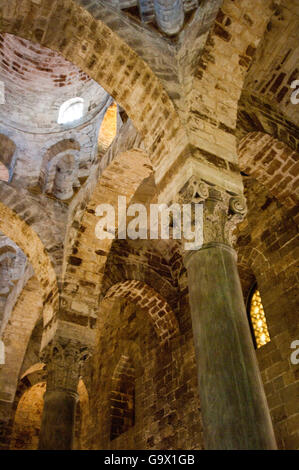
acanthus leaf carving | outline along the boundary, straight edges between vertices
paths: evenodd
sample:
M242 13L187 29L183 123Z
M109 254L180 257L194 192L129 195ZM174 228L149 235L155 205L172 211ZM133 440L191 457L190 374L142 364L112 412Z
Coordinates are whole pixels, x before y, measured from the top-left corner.
M41 360L46 363L47 377L47 391L50 391L60 389L76 392L83 363L86 361L89 356L89 351L87 347L79 342L71 339L59 338L49 344L43 351L41 355Z
M198 203L202 203L204 207L203 214L203 240L204 244L215 242L226 244L232 247L235 243L235 237L234 233L237 226L245 218L247 210L246 201L243 195L233 194L222 188L211 185L204 181L191 177L180 191L177 199L179 203L184 204L188 203L193 204Z

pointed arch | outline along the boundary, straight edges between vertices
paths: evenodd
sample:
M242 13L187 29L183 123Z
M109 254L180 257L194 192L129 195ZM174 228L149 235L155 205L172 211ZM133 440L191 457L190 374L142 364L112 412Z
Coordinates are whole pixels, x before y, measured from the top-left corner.
M65 155L67 153L72 155L75 157L80 150L80 144L74 139L65 139L56 143L49 148L48 149L43 157L40 173L39 184L42 190L46 192L52 189L54 176L54 170L56 166L57 160L61 156Z
M44 401L43 397L46 390L46 373L45 364L41 363L37 363L27 370L20 379L17 390L12 410L11 424L10 445L10 450L36 450L38 447ZM87 390L82 379L80 379L77 390L79 397L78 407L76 417L75 425L76 435L75 443L77 444L76 450L81 449L84 442L84 431L82 437L82 431L88 426L89 412L89 399Z
M141 308L147 310L153 322L157 334L161 341L164 341L176 335L179 331L178 323L175 315L172 309L162 296L145 283L135 280L129 280L115 284L111 287L105 295L105 299L119 298L120 297L125 299L137 305Z
M10 138L3 134L0 134L0 180L6 181L8 182L11 178L14 164L14 160L13 158L16 150L16 146L14 142Z
M0 371L0 390L5 392L6 401L13 401L16 390L18 380L21 369L28 344L34 328L38 320L41 316L43 306L41 289L36 277L32 277L24 287L17 301L11 314L9 322L6 327L3 334L3 341L5 346L6 360Z
M246 174L251 176L266 187L272 195L278 199L280 203L288 208L292 208L298 205L299 197L299 187L297 177L299 169L298 166L299 154L284 143L280 141L268 134L261 132L253 132L248 134L240 141L238 151L240 169Z
M40 284L44 302L47 301L47 307L48 315L44 319L46 324L51 321L52 318L57 307L58 295L58 288L56 275L51 261L42 242L34 230L13 211L0 201L0 231L8 237L21 248L26 255L34 270L36 276Z
M135 383L136 375L134 366L129 356L125 354L122 354L113 374L112 381L112 386L110 398L110 414L111 418L110 439L112 440L124 433L135 424Z

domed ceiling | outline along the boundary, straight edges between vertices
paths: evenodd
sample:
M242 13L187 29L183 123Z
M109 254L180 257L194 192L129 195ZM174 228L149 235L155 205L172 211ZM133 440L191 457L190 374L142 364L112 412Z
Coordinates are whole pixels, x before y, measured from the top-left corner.
M49 49L39 46L21 38L8 34L0 34L0 81L4 82L5 103L0 106L0 123L19 130L39 133L60 131L62 127L57 123L60 106L69 99L80 97L84 99L86 110L85 116L79 123L87 122L104 108L110 98L106 91L84 73L72 64L66 61L63 57Z

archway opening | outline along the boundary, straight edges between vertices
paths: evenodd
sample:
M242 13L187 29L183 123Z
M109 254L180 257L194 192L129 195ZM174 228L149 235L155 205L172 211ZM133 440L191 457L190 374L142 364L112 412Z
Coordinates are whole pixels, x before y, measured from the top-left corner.
M129 429L134 426L135 422L135 369L131 362L130 358L126 355L122 355L113 375L112 384L111 397L110 401L111 405L111 422L110 439L112 440L124 433Z
M17 407L13 428L10 449L13 450L34 450L38 449L39 438L44 402L43 398L46 388L46 382L42 382L34 385L25 391L20 400Z

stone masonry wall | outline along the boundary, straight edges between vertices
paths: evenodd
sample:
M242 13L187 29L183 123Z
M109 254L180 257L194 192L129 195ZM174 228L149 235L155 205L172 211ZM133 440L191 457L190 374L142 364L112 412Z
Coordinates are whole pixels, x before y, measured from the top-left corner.
M294 220L297 209L287 210L276 200L270 197L264 187L250 179L246 183L246 193L249 206L248 223L250 236L239 236L238 251L240 265L248 266L253 273L259 288L264 308L271 341L256 351L277 441L279 449L298 449L299 445L298 420L299 366L291 363L291 343L299 338L298 311L299 307L298 288L298 270L296 266L298 258L298 228Z
M92 364L90 388L90 409L94 410L90 437L89 449L199 449L203 447L199 400L198 396L193 341L190 323L188 329L162 345L159 340L146 309L142 310L127 302L106 300L101 303L99 314L99 328L97 345ZM114 439L110 441L111 421L110 397L113 384L112 377L122 355L129 357L135 369L135 424L125 432ZM181 316L189 316L187 309L182 309Z

